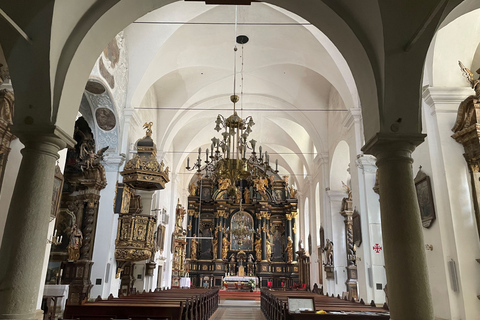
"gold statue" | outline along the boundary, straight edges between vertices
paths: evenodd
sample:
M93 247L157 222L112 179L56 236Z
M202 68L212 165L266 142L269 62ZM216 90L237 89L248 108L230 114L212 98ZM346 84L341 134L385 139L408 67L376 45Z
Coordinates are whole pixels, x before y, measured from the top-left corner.
M195 196L197 188L196 183L191 183L189 186L189 192L191 196Z
M219 189L222 190L226 190L231 184L231 182L229 178L225 178L227 179L219 179L218 181L219 185Z
M235 203L240 203L240 202L242 199L242 195L241 188L237 188L237 190L235 198Z
M67 247L68 253L68 261L77 261L80 257L80 249L82 245L83 241L83 235L81 231L78 228L76 224L74 224L71 231L69 243Z
M227 238L227 236L225 233L222 242L222 259L225 260L227 259L227 255L229 248L230 242Z
M290 194L290 198L292 199L296 198L297 190L292 186L290 186L289 189Z
M250 194L250 190L247 186L247 188L245 188L244 193L244 198L245 204L249 204L251 203Z
M271 255L272 253L271 248L271 244L269 240L268 239L267 237L266 241L266 245L267 261L270 262L271 260Z
M262 257L262 247L261 240L259 237L255 242L255 248L257 261L261 261Z
M218 247L218 240L216 237L212 240L213 254L213 259L217 259ZM217 234L217 230L215 233Z
M288 236L287 242L287 246L285 250L287 253L287 263L292 263L293 259L293 242L290 236Z
M151 137L152 133L152 130L151 129L153 125L153 122L146 122L143 126L144 129L146 129L146 136Z
M198 240L196 240L196 234L194 234L192 239L191 240L191 256L190 254L191 260L196 260L197 252Z

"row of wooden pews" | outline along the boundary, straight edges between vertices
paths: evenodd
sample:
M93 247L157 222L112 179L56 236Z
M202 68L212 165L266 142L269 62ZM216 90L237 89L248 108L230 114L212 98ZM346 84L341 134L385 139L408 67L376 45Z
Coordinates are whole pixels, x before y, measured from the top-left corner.
M127 319L132 320L208 320L218 307L219 300L218 289L214 290L200 289L170 289L114 298L112 295L106 300L99 298L94 302L85 302L81 305L67 305L64 315L64 319L95 320Z
M366 306L362 303L345 300L338 298L330 297L310 292L300 291L271 291L262 289L261 294L261 309L267 320L338 320L342 319L349 320L386 320L390 319L388 311L382 308L378 308L371 306ZM305 311L298 313L289 313L288 298L314 298L315 311ZM325 312L321 314L316 312L321 310Z

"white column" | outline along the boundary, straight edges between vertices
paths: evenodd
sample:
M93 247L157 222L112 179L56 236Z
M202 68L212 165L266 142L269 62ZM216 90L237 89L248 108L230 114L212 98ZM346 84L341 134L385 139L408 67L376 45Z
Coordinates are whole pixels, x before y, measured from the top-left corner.
M480 248L479 237L475 227L475 219L471 196L470 180L465 159L463 146L451 138L452 133L451 129L456 119L459 103L474 92L469 88L444 88L429 88L424 91L423 97L428 106L424 106L424 115L428 139L428 147L431 160L431 174L437 219L430 229L424 229L425 242L433 245L433 250L427 252L427 263L429 267L435 313L438 317L456 319L480 319L480 302L477 298L480 286L480 265L474 260L480 258ZM455 292L452 287L448 263L453 260L456 265L459 284L459 291Z
M100 197L95 238L95 242L92 259L94 263L92 267L91 276L91 281L93 285L90 294L91 299L100 296L103 298L107 298L111 292L116 297L120 286L120 279L115 279L116 271L116 262L114 254L118 220L118 215L114 215L113 208L116 186L119 175L119 169L126 157L118 155L106 155L102 163L105 169L105 173L107 184L105 188L100 191ZM96 284L98 279L101 284Z
M360 215L362 235L362 245L356 249L357 260L359 291L359 297L369 303L372 299L378 304L383 304L385 301L385 293L383 289L386 283L386 278L384 264L384 257L383 250L374 250L373 247L377 244L383 248L383 242L382 237L379 196L374 192L373 188L375 185L377 168L375 164L376 160L374 156L361 154L357 156L356 165L358 169L359 191L359 208L358 212ZM381 285L381 288L377 288L377 284Z
M321 153L315 158L318 163L320 178L320 185L319 189L320 195L319 197L320 201L320 223L324 230L325 242L326 238L331 239L332 231L330 220L330 203L329 198L327 193L328 185L329 158L327 153ZM322 281L323 285L324 293L326 293L326 286L327 282L326 277L326 273L322 269ZM323 268L323 263L326 263L321 259L322 263L319 267Z
M312 252L309 252L310 256L310 283L312 288L315 283L319 284L319 275L318 268L322 267L318 262L318 252L317 248L319 232L319 228L317 228L317 216L316 207L315 186L312 180L313 179L309 179L309 209L310 229L309 233L311 236L312 246Z
M335 294L335 296L340 295L348 290L346 288L347 274L346 269L347 265L346 248L346 240L344 219L342 215L340 214L342 201L347 195L345 191L339 191L329 190L327 192L330 202L330 210L331 234L329 239L333 242L335 279L333 280L327 280L327 287L324 291L324 293Z
M68 144L73 145L74 141L56 127L52 126L38 132L15 132L25 146L22 152L22 158L10 206L0 252L0 302L0 319L36 319L36 309L40 283L38 279L42 278L42 270L48 234L55 169L55 162L59 157L57 152Z
M377 134L377 136L366 145L365 149L376 156L379 174L380 199L384 252L387 278L389 306L392 320L434 320L434 315L428 275L420 214L413 178L411 154L417 145L423 141L424 135L420 134L403 136L396 134Z

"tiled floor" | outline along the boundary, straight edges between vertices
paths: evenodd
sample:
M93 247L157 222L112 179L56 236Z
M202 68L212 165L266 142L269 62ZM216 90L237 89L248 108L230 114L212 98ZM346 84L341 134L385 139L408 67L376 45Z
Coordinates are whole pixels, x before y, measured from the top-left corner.
M263 314L260 309L260 302L251 300L222 300L219 305L218 309L210 319L211 320L266 320Z

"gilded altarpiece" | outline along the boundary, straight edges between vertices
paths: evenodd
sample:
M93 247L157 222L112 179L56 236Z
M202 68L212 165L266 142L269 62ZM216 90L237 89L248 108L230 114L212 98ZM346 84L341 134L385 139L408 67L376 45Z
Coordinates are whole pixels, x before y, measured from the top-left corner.
M272 174L266 178L246 179L233 183L220 179L202 177L194 181L189 187L190 195L188 199L187 242L186 254L190 277L194 286L226 287L222 282L222 278L235 276L256 277L259 281L259 287L266 287L269 283L275 288L288 287L298 283L299 270L296 255L292 246L296 237L296 227L297 207L296 190L288 185L287 178ZM238 284L234 289L245 288ZM228 290L233 289L228 285Z

